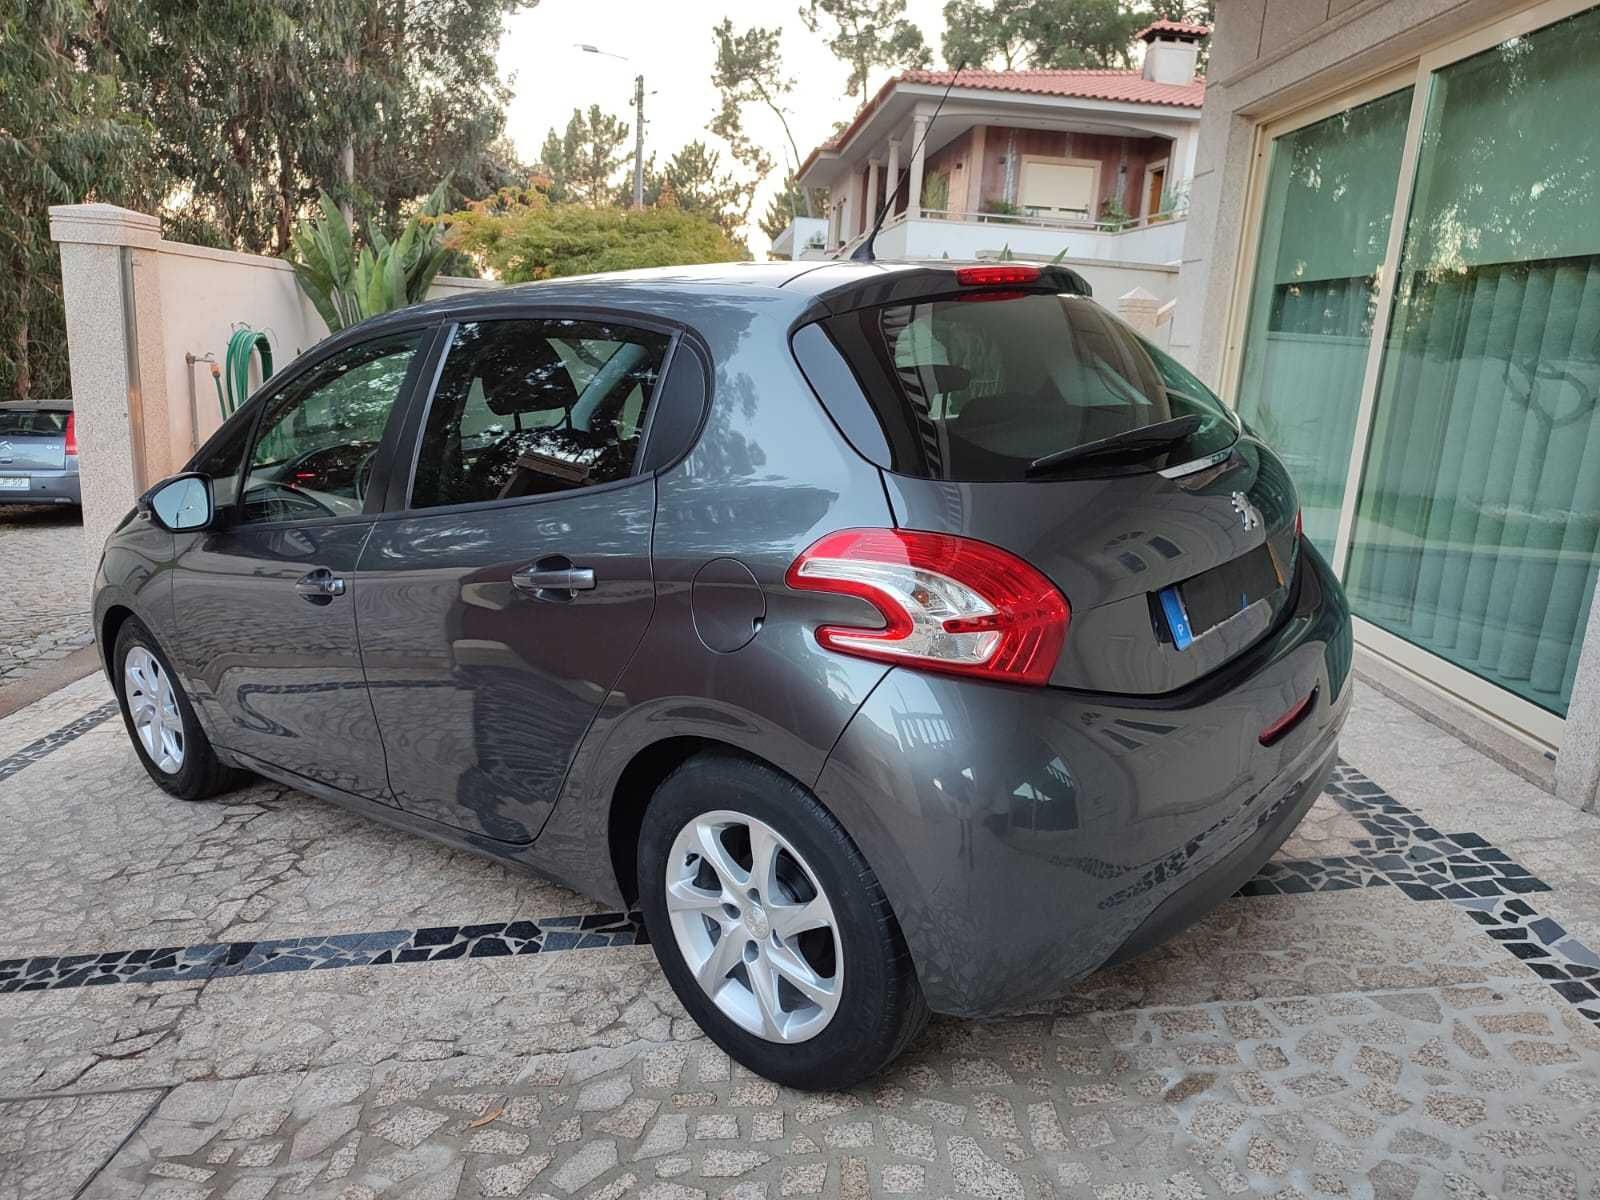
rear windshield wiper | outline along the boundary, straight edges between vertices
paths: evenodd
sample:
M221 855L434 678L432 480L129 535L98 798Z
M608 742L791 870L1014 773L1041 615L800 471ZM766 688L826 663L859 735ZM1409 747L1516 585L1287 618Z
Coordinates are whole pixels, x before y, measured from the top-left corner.
M1025 470L1026 477L1032 477L1083 461L1107 457L1132 458L1150 457L1191 437L1204 423L1203 415L1191 414L1133 429L1051 453L1031 461Z

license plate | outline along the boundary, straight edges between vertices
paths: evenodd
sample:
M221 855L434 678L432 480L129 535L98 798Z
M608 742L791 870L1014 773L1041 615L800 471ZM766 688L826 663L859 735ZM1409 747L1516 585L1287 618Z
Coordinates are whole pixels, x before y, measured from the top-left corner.
M9 476L0 476L0 490L28 490L31 485L31 479L27 477Z
M1177 650L1185 650L1199 637L1284 586L1268 547L1264 544L1244 555L1200 575L1160 590L1158 598Z

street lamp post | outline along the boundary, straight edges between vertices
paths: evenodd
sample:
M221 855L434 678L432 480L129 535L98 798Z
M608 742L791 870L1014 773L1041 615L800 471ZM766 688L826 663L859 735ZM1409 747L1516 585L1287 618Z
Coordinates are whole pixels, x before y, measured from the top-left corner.
M645 92L643 74L636 75L634 100L635 114L635 157L633 177L633 208L643 209L644 102ZM632 62L628 57L605 51L594 45L585 43L575 43L576 47L585 52L614 58L624 62Z

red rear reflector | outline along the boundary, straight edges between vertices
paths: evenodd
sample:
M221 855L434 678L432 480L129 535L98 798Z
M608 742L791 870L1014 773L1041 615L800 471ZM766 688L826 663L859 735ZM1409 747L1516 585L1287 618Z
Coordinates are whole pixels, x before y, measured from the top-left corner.
M816 628L817 642L827 648L862 658L1007 682L1043 685L1053 671L1065 637L1070 614L1066 600L1050 580L1022 559L987 543L946 534L888 529L849 529L825 536L797 557L785 577L791 588L858 597L874 606L883 617L882 627L825 625Z
M1318 693L1316 688L1276 720L1263 729L1258 736L1259 743L1263 746L1270 746L1283 739L1312 709Z
M65 454L69 456L78 456L78 446L75 427L75 412L68 412L65 429Z
M971 266L958 268L956 273L958 283L963 286L989 286L1010 285L1037 282L1040 276L1040 268L1024 265L999 265L995 266Z

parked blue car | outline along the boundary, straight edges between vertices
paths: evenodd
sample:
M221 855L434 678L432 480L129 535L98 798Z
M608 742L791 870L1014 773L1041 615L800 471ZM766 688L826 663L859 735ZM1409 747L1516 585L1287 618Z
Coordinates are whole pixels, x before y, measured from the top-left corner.
M70 399L0 402L0 505L77 505L81 503L75 419Z

